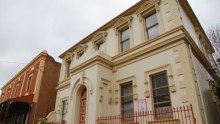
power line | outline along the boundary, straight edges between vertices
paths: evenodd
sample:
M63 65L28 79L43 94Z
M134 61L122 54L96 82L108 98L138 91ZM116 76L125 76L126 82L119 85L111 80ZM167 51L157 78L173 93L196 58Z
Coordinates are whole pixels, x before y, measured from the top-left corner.
M18 64L28 64L26 63L18 62L6 61L0 61L0 63L5 63Z

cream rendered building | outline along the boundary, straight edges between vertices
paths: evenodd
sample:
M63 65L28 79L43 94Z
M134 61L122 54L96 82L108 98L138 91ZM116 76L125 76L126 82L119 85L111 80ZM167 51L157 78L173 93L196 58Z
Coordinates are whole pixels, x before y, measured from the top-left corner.
M220 124L219 114L210 94L207 79L212 78L212 74L209 69L213 63L212 54L214 51L205 33L187 1L188 0L141 0L133 6L116 17L89 35L61 55L62 63L60 78L57 89L58 88L55 112L50 113L56 115L56 121L64 120L68 124L98 124L97 119L101 116L107 116L124 114L139 111L140 100L145 100L142 105L146 105L146 110L156 110L162 108L166 108L192 104L193 111L197 124Z

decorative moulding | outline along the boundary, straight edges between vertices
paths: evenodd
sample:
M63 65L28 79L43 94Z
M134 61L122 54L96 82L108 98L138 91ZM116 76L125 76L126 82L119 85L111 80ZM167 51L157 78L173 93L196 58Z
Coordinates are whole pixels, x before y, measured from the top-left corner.
M88 46L89 45L83 44L79 44L79 45L75 50L74 52L77 53L81 51L81 50L86 51L86 50Z
M116 97L115 100L115 104L118 104L118 97Z
M148 98L150 97L150 93L148 89L146 92L145 90L145 97Z
M170 91L171 92L173 93L176 92L176 88L175 84L171 84L169 85Z
M133 93L133 98L134 100L138 100L138 96L136 92L134 95Z
M113 28L117 29L118 28L124 24L127 23L129 24L132 20L134 18L131 16L127 16L120 18L113 26Z
M142 16L145 16L152 7L155 8L156 11L159 11L159 4L161 0L146 0L142 5L136 12L137 16L138 16L140 21L142 21Z
M106 40L105 39L107 35L107 32L105 31L101 31L97 33L96 33L93 37L91 41L92 41L93 44L98 40L102 39L104 43Z

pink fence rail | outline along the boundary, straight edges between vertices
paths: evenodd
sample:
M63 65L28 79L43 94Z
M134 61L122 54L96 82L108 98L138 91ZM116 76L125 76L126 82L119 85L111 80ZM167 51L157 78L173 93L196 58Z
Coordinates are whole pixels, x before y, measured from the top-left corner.
M133 114L120 115L108 116L98 117L97 122L99 124L196 124L196 119L195 119L192 107L192 105L188 105L186 106L175 107L173 108L162 109L155 111L137 112Z

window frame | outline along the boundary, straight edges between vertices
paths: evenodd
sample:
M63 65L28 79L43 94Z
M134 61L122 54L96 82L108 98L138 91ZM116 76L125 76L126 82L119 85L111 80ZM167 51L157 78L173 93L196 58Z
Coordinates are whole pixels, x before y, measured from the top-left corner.
M158 104L170 103L170 108L172 108L171 92L170 89L168 75L168 73L165 69L165 71L158 72L154 74L148 75L150 76L151 84L150 82L151 87L152 101L153 107L153 111L154 109L157 114L157 109L161 107L157 107L156 109L155 105L159 105L157 104L160 103ZM167 85L162 86L158 88L156 88L156 90L166 88L168 88L169 98L170 99L169 102L168 101L158 102L155 102L154 90L153 83L153 77L156 76L163 75L161 74L165 74L166 78ZM156 114L155 117L156 118L160 119L161 118L172 118L173 116L171 112L171 116L165 117L159 117L161 116ZM162 96L165 94L161 95Z
M157 15L157 12L154 11L143 17L144 19L144 27L146 40L150 40L160 35L159 23ZM157 20L157 23L156 23L149 27L147 25L147 19L152 16L155 15ZM149 36L149 30L154 28L157 27L158 33L157 35L151 38Z
M124 52L130 49L131 48L130 37L130 32L128 27L124 27L123 29L119 30L120 34L119 36L120 38L119 43L120 41L119 45L120 43L120 52ZM124 31L128 31L128 38L124 40L122 39L123 35L122 37L123 32L126 32ZM126 42L130 43L129 44L129 48L125 50L123 50L123 45L122 44Z
M131 16L126 16L121 18L113 25L114 33L115 31L116 41L117 42L116 47L117 49L115 50L119 53L121 53L126 51L133 47L133 30L132 23L133 17ZM124 51L122 51L121 42L121 31L125 30L123 29L128 29L129 35L129 49L128 49Z
M127 115L128 116L132 114L134 114L134 94L133 82L131 81L130 81L120 84L120 102L121 100L120 105L120 112L124 117L125 114L125 119ZM127 86L125 85L131 85L132 90L133 91L129 94L124 95L126 96L122 95L122 90L123 86ZM124 105L128 104L126 103L131 103L132 102L133 106L133 107L128 109L128 110L132 110L133 112L133 113L124 114L124 116L123 113L124 109L125 110L123 106ZM123 105L122 98L126 98L124 97L132 97L132 100L133 101L126 102L125 101ZM130 118L128 118L129 120L124 119L126 120L122 120L126 122L127 121L133 121L134 118L133 118L130 120Z
M30 91L31 86L33 78L33 74L30 74L28 77L26 89L26 92Z

